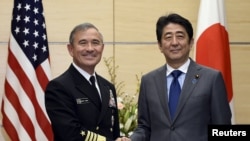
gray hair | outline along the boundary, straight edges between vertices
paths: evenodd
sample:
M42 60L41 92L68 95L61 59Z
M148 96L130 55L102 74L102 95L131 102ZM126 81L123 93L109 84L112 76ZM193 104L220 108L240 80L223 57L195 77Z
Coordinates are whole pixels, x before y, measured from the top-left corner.
M81 24L80 24L74 27L75 28L71 31L69 39L69 43L72 44L73 44L74 36L76 32L81 31L85 31L91 28L92 28L96 29L98 33L99 33L101 37L101 41L103 42L103 36L99 31L97 27L91 23L83 23Z

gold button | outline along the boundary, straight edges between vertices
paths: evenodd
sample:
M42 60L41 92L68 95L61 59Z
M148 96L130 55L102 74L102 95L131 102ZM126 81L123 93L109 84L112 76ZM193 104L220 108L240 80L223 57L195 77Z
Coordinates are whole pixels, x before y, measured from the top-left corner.
M99 130L99 126L98 127L97 125L96 130Z

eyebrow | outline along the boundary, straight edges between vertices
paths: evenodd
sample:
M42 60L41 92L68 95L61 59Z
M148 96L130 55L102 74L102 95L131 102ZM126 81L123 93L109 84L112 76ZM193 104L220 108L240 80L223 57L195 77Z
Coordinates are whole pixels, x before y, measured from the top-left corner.
M101 40L97 39L91 39L90 42L93 41L103 42ZM86 39L83 39L79 40L79 42L84 41L88 41L86 42L90 41Z
M185 35L185 32L183 31L179 31L175 32L166 32L163 36L175 34L180 34Z

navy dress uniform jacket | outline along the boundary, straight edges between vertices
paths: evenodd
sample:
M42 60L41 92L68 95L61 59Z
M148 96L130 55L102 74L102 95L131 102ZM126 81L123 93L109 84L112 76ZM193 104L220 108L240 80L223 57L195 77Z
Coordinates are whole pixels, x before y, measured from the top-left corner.
M118 113L116 97L116 92L113 84L108 81L102 77L96 74L97 81L101 92L102 101L100 104L100 100L98 96L93 94L94 93L89 82L71 65L63 74L48 83L45 93L45 101L46 109L52 125L54 136L55 141L82 141L95 136L103 136L107 138L107 140L114 140L120 136Z

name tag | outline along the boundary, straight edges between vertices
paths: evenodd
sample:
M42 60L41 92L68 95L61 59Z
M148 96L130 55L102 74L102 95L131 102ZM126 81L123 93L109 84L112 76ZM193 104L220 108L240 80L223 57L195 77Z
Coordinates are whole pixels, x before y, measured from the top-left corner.
M76 101L77 104L84 104L89 103L89 99L87 98L77 98Z

